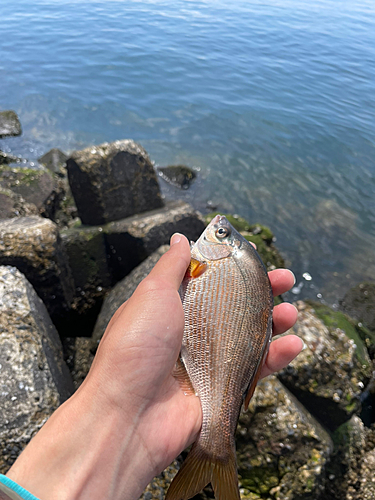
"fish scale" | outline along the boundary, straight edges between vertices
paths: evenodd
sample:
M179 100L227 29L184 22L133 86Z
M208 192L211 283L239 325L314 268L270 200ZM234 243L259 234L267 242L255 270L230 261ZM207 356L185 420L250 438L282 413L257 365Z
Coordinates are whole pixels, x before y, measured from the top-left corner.
M181 351L181 358L191 383L201 402L203 419L200 433L187 458L168 490L166 500L187 500L199 492L207 483L211 482L217 500L236 500L240 498L238 487L234 435L241 406L247 393L250 398L267 352L271 336L273 299L271 286L264 266L255 250L229 223L225 217L216 215L192 249L192 260L199 269L199 273L188 272L182 284L180 292L185 314L185 325Z

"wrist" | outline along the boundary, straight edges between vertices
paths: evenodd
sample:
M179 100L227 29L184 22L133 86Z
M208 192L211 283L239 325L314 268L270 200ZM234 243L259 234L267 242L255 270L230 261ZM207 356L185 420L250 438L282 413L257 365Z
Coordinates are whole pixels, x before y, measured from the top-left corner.
M119 409L105 407L88 385L84 384L81 389L56 411L41 430L32 440L6 475L41 500L93 500L106 498L128 500L138 498L146 485L155 472L147 457L147 453L142 442L137 442L137 421L136 416L125 413Z

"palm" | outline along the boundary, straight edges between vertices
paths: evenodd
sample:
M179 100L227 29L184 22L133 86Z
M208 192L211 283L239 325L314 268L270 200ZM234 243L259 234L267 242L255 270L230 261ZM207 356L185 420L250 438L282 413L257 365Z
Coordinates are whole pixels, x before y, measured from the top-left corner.
M201 424L201 406L198 398L194 396L186 396L172 373L181 345L184 321L182 304L177 290L182 277L181 273L187 266L180 261L180 276L175 279L170 276L170 263L165 255L150 275L140 285L131 299L121 307L112 320L101 343L98 356L111 357L111 377L115 372L115 378L118 382L118 392L116 391L116 404L130 405L138 416L136 428L139 440L157 473L167 465L189 444L194 440ZM262 372L264 376L284 366L298 353L301 347L301 341L291 336L274 342ZM290 327L295 321L296 315L295 308L289 304L283 304L274 309L274 331L280 333ZM287 271L279 270L269 275L276 295L281 293L292 286L291 276ZM187 263L190 253L185 246ZM119 395L123 400L123 404L119 399Z

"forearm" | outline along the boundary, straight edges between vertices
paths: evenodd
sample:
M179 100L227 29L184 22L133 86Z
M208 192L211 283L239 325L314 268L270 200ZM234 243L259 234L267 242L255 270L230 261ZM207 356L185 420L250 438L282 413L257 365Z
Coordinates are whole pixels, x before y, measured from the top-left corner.
M141 443L137 442L137 415L125 415L119 408L106 408L100 405L97 398L90 396L90 390L86 391L82 389L58 409L41 430L33 439L9 471L7 475L41 500L82 500L111 499L132 500L138 498L147 483L155 473L147 459L147 454Z

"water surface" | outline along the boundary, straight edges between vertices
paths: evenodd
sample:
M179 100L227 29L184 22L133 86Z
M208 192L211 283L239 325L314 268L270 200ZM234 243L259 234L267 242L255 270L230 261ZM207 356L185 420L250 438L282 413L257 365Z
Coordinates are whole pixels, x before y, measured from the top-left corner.
M240 0L231 3L221 0L100 1L58 0L19 0L0 4L2 37L0 43L0 108L13 109L19 114L24 130L23 136L1 141L0 147L34 160L53 146L66 151L117 139L132 138L143 145L157 165L184 163L199 170L198 180L187 193L161 184L167 196L186 198L204 212L208 204L270 226L276 235L278 245L297 276L296 297L318 297L335 304L349 286L366 279L375 280L375 7L371 0L350 1Z

